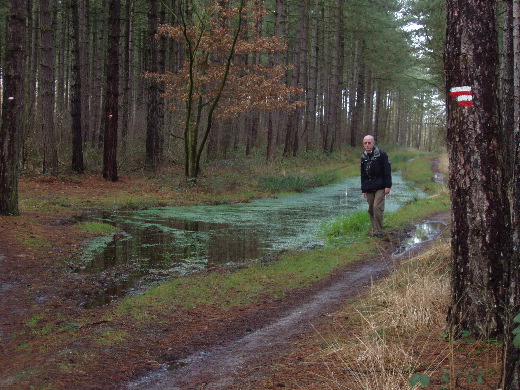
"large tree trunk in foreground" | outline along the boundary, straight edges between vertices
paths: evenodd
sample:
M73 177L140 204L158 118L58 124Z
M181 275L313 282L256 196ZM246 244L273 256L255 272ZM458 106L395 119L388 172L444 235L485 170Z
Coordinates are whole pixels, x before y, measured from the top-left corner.
M448 118L448 145L450 161L450 183L453 213L452 222L452 299L449 315L449 320L456 330L468 330L478 337L489 337L501 334L504 329L505 292L506 288L503 284L504 270L510 258L511 238L510 212L506 189L508 184L504 174L504 153L506 149L502 138L497 90L498 38L495 24L496 16L496 2L487 0L447 0L447 30L445 66L447 92L457 87L470 87L473 94L458 102L457 97L448 96L447 108ZM463 106L464 102L474 105Z
M506 270L505 286L509 288L507 303L509 316L506 320L506 329L504 340L503 358L504 364L501 386L503 390L520 389L520 348L513 345L513 331L520 327L520 323L513 322L515 316L520 315L520 0L504 0L504 44L503 79L503 97L504 137L507 143L511 148L507 153L510 159L508 164L511 169L507 176L512 177L510 191L512 203L511 207L513 248L511 260Z
M4 71L2 114L2 122L0 130L0 215L19 215L18 196L19 161L23 130L22 114L23 110L23 78L25 38L26 34L25 27L26 1L20 0L10 0L10 12L7 27L6 57Z

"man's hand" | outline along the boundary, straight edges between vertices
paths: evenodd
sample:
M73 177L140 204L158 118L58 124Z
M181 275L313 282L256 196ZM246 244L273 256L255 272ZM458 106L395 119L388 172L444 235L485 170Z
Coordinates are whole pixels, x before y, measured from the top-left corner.
M385 188L385 195L389 194L391 189L389 188Z
M366 193L362 193L362 195L365 199L367 196L367 194Z

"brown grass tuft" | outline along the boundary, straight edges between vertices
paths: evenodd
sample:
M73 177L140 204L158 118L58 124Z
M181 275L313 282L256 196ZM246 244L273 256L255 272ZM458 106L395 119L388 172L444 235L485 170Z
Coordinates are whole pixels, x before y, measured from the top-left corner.
M366 297L336 315L343 328L335 331L336 339L323 351L322 358L328 370L328 388L355 390L361 389L388 390L413 389L407 380L415 373L427 374L433 380L428 388L443 388L456 389L461 382L469 389L484 388L465 383L470 376L478 373L488 385L496 380L497 367L500 359L498 347L485 341L453 343L439 337L446 328L446 313L449 302L449 269L450 243L444 242L436 245L423 254L407 260L385 280L373 286ZM441 375L450 375L449 384ZM346 326L344 318L348 318Z

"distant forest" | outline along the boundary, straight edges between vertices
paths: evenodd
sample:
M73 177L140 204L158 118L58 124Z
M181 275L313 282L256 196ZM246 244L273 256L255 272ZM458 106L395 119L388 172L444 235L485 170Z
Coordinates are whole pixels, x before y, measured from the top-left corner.
M271 104L267 107L233 100L233 90L222 95L206 139L199 135L196 141L202 161L256 153L270 159L282 156L295 156L306 151L333 153L349 146L359 146L364 134L373 134L381 142L431 150L444 146L445 128L442 70L442 35L445 27L443 5L437 0L406 2L395 0L250 0L242 3L250 8L243 12L243 28L238 36L242 42L252 41L251 48L233 51L232 65L283 70L276 82L299 92L290 95L293 106ZM230 34L237 29L236 11L239 1L169 0L28 0L26 4L23 70L23 138L21 150L21 169L39 173L55 173L61 170L99 171L103 162L103 147L109 120L118 119L109 131L116 131L115 139L109 141L117 150L117 166L126 169L146 168L153 171L165 164L183 164L186 152L186 104L187 84L175 83L176 92L164 79L144 75L181 75L190 59L196 59L191 68L200 75L209 64L225 61L216 45L190 47L185 38L173 39L171 35L157 35L162 26L195 28L209 35L217 33L208 23L219 18ZM6 28L9 5L4 1L0 6L1 62L5 62ZM276 50L255 46L261 36L279 44ZM226 99L229 107L248 107L229 115L225 115ZM196 103L207 106L211 99ZM199 119L204 125L208 120L206 116ZM242 92L241 99L250 99ZM257 89L251 84L251 94Z

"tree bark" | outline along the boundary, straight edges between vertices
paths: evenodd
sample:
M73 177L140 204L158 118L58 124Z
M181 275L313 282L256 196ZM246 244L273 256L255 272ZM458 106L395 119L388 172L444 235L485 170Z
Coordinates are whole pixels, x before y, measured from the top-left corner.
M306 145L307 150L314 150L316 147L316 116L317 102L318 80L318 63L319 47L317 43L318 41L318 24L319 8L317 0L311 0L311 16L309 16L309 27L308 52L307 59L308 65L307 88L308 102L305 115Z
M67 128L65 124L69 122L65 119L69 112L68 98L69 96L67 89L69 75L70 63L68 60L70 56L70 43L68 27L70 23L70 8L68 2L61 2L59 6L60 8L61 19L60 24L60 37L56 55L58 71L57 78L56 97L55 124L57 129ZM58 130L58 134L61 135L61 134Z
M118 102L119 94L118 90L119 86L119 46L120 24L120 0L111 0L109 8L109 23L110 27L107 56L107 86L105 107L104 114L106 122L104 136L103 173L103 178L110 181L118 181L117 157L118 135L118 123L119 111Z
M333 74L332 64L334 63L334 48L332 47L331 36L330 38L332 27L330 21L330 7L323 6L322 12L323 34L323 48L321 68L321 86L320 86L322 98L322 122L320 127L322 142L322 151L325 153L330 153L332 146L333 129L331 127L332 93L331 87Z
M333 101L334 106L332 111L334 115L332 116L334 132L333 141L331 150L332 152L336 144L340 147L342 138L342 116L343 100L344 70L344 39L343 0L337 0L336 3L334 13L335 34L334 39L335 40L334 44L337 54L337 70L334 75L333 80L334 84L333 85L334 96Z
M147 120L146 145L146 150L145 167L148 171L155 172L160 164L162 144L162 139L161 135L162 129L159 125L159 101L161 98L159 95L159 87L155 81L149 82L148 91ZM158 26L158 5L157 0L150 0L149 19L149 39L148 43L149 47L148 66L148 70L152 73L162 72L163 69L159 70L158 63L158 41L155 37Z
M39 23L40 21L38 15L39 2L32 0L26 0L27 14L27 20L26 53L24 67L25 71L24 78L24 91L25 95L24 100L24 132L22 144L22 163L27 160L27 155L30 149L27 145L26 139L33 139L38 153L42 150L40 146L42 142L41 134L36 130L39 116L39 109L37 97L38 73L38 68L39 64L38 59L39 55L38 50Z
M375 99L375 109L374 118L375 116L373 133L372 135L376 138L374 139L379 139L379 136L381 124L381 117L383 102L383 93L382 88L380 83L378 81L377 86L377 87L375 91L376 96Z
M92 106L90 119L93 124L92 128L93 130L91 140L91 145L101 145L104 137L104 131L106 124L106 119L104 112L106 101L106 82L104 82L106 75L106 63L105 59L107 54L106 35L109 30L106 14L103 10L107 10L107 0L102 0L101 9L96 15L94 23L93 52L92 56L93 64L93 77L91 81L91 86Z
M496 3L485 0L447 0L447 33L445 57L446 90L456 87L470 86L473 92L473 107L460 107L454 97L447 97L448 145L450 161L450 182L452 205L452 281L451 304L449 311L449 321L456 331L469 330L475 337L491 337L501 334L504 329L503 315L505 307L503 279L504 267L510 259L510 213L506 190L507 182L504 176L503 151L507 149L503 143L497 94L498 39L495 25Z
M124 40L124 58L122 66L122 76L121 78L122 94L121 133L122 149L124 155L127 149L127 144L129 136L129 119L131 91L131 81L130 68L132 52L132 36L133 32L132 28L132 24L134 16L134 0L129 0L126 2L125 15Z
M366 79L365 74L365 65L362 61L362 56L358 56L359 62L356 66L358 70L356 79L357 83L354 87L356 92L355 93L355 102L352 114L351 125L352 126L351 133L351 146L356 146L363 137L361 134L363 129L363 115L365 108L365 83ZM364 46L361 42L360 47Z
M512 178L508 193L510 194L511 208L512 243L513 247L511 261L507 265L504 285L508 287L506 302L507 313L503 349L503 367L501 388L505 390L520 390L520 349L512 344L513 332L520 324L513 321L515 316L520 313L520 201L520 120L519 116L520 108L520 1L504 0L503 37L504 56L502 63L502 77L503 127L503 134L506 145L511 148L507 151L507 176Z
M82 108L81 104L82 88L82 74L80 45L79 20L79 2L75 1L71 1L71 5L72 21L71 25L72 33L72 88L71 95L72 137L72 170L77 173L83 173L84 169L82 135Z
M81 73L82 80L81 81L82 89L86 91L90 90L92 70L90 58L89 30L90 30L90 0L76 0L79 4L79 18L78 22L79 36L79 50L81 50L81 61L80 66L83 70ZM90 119L91 100L89 94L83 92L81 96L82 116L82 136L84 144L91 140L91 135L93 134L92 123Z
M58 156L54 115L55 95L55 60L56 56L55 49L55 35L52 15L55 5L55 1L45 0L41 0L40 4L41 58L41 75L40 79L41 87L41 114L42 118L41 122L44 145L43 174L56 174L58 167Z
M353 52L351 62L352 63L351 67L349 83L349 102L348 106L350 130L350 141L349 143L351 147L357 147L359 136L357 132L358 123L357 125L356 103L357 99L356 99L358 87L358 79L362 77L359 64L361 56L360 54L361 48L361 43L358 39L354 38L354 42L352 44L352 50Z
M24 104L23 99L23 76L26 32L25 28L26 8L26 0L11 0L7 28L5 71L4 76L2 110L2 123L0 129L0 215L19 215L18 194L19 161L21 144L23 133L22 117Z

